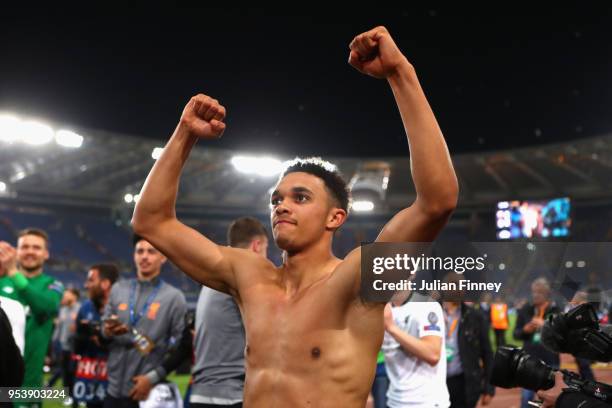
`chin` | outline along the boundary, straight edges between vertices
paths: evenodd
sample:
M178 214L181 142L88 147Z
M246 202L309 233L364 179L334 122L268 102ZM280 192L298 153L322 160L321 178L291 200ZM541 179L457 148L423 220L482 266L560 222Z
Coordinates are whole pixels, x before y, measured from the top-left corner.
M288 237L281 235L279 235L275 237L275 242L278 248L285 251L289 251L293 249L294 246L292 240Z
M43 265L39 264L33 264L29 265L25 264L21 264L21 266L25 271L30 272L30 273L35 271L41 267Z
M303 246L304 245L301 246L296 242L294 240L290 239L287 237L282 237L280 236L276 238L275 242L278 248L284 251L286 251L290 253L299 251Z

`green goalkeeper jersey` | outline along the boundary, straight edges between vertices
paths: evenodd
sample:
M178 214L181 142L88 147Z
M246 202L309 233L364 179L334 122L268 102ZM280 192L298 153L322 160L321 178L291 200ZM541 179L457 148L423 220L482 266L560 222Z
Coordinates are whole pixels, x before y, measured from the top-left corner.
M25 347L24 351L25 375L23 386L32 387L41 387L42 385L44 359L53 333L53 319L57 315L64 289L62 283L50 276L43 273L34 277L28 278L19 272L14 276L0 278L0 295L17 300L24 305L26 312Z

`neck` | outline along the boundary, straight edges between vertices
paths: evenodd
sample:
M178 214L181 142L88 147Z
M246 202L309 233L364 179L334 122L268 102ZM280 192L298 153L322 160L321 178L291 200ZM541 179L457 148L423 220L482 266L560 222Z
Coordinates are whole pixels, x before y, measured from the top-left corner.
M106 292L104 292L103 296L100 297L96 303L97 303L99 308L102 309L105 307L108 302L108 300L110 295L110 291Z
M300 251L285 251L283 254L283 278L286 288L288 294L293 294L328 275L332 272L334 267L338 264L340 260L334 256L331 250L331 244L322 239L314 245L306 248Z
M446 301L442 303L444 308L447 312L451 313L455 312L460 306L460 303L458 302L448 302Z
M160 272L158 271L150 275L144 275L140 272L137 273L137 277L139 281L149 282L152 281L159 276Z
M412 292L411 290L405 290L403 291L396 291L393 295L390 301L393 306L400 306L404 304L408 299L410 296Z
M23 269L21 269L21 271L26 277L31 278L35 277L43 273L42 267L31 271L30 271Z

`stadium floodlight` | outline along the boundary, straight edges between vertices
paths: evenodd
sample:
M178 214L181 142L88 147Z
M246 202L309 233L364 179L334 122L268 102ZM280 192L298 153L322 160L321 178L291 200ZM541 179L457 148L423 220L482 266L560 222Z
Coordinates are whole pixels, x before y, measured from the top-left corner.
M124 201L129 204L130 202L131 204L134 200L134 198L132 194L128 193L124 195Z
M22 122L19 127L21 140L26 143L32 145L42 145L48 143L53 140L54 136L54 130L49 126L40 122L30 120Z
M246 156L239 155L234 157L230 160L232 164L238 172L254 175L258 175L264 177L270 177L278 174L282 171L283 165L280 160L269 157Z
M352 209L357 212L369 212L373 210L375 206L373 202L372 201L364 200L357 200L359 201L354 201L351 206Z
M67 130L60 130L55 133L55 140L57 144L65 147L74 148L81 148L84 138L80 135L74 132Z
M161 147L155 147L153 150L151 155L154 160L160 159L159 158L163 152L164 149Z
M14 182L19 181L23 179L27 176L26 172L23 170L18 170L14 175L10 177L10 181L14 183Z
M7 188L7 187L6 183L5 183L1 181L0 182L0 193L2 193L6 192Z
M511 232L508 230L501 230L500 232L499 230L498 237L500 239L507 239L511 238Z
M136 203L138 202L140 198L140 194L137 194L133 196L133 200L135 204Z
M8 143L13 143L19 137L20 129L22 122L19 118L13 115L5 114L0 114L0 141Z

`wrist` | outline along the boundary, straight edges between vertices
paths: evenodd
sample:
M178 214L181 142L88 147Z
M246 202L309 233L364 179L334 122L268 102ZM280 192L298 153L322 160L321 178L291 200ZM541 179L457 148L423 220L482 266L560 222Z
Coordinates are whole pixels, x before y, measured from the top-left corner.
M155 385L161 381L161 375L154 369L144 375L145 379L146 377L150 384L151 385Z
M21 273L15 270L13 274L9 273L9 277L12 281L15 287L19 290L21 290L28 286L28 279Z
M395 338L397 334L398 326L394 324L390 324L386 329L386 330L389 334Z
M388 82L392 85L397 85L405 81L410 82L416 81L416 72L413 65L403 56L402 59L390 73L387 77Z
M175 130L173 137L180 140L189 141L194 142L198 140L198 136L193 134L193 125L191 120L187 119L181 118Z

